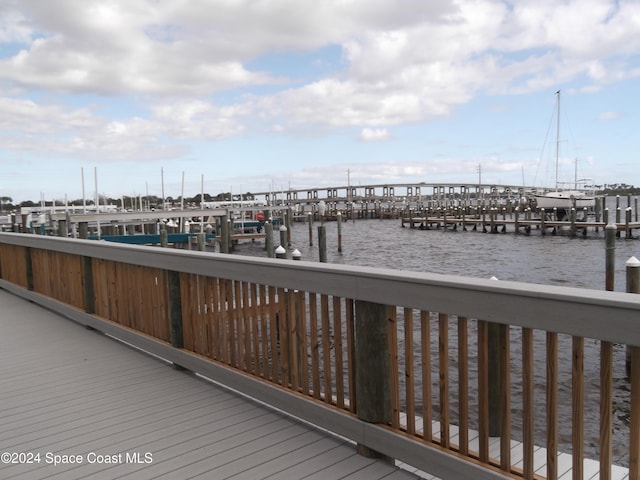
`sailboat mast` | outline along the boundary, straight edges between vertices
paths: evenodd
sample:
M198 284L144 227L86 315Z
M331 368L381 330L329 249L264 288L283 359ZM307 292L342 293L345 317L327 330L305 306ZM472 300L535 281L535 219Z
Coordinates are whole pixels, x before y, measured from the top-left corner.
M555 174L555 178L556 190L558 187L558 179L559 157L560 135L560 90L556 91L557 99L557 121L556 144L556 151Z

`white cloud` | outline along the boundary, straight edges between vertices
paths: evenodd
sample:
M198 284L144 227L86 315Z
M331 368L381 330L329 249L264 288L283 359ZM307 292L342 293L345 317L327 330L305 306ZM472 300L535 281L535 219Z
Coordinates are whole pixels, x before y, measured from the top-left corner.
M512 94L554 88L561 82L575 82L579 91L596 91L603 85L640 75L640 69L631 62L640 54L640 3L633 1L595 0L452 0L437 2L403 0L401 9L391 0L310 1L294 0L207 0L78 2L74 0L6 0L0 8L0 44L12 44L0 58L0 133L6 149L51 152L102 159L147 159L184 155L186 140L220 140L240 135L255 127L262 132L293 133L301 131L325 132L346 127L360 131L360 140L389 140L388 127L445 117L478 94ZM259 70L250 66L264 54L309 54L330 46L338 47L343 55L329 73L300 83L287 78L289 72L263 62ZM96 98L125 98L136 102L136 110L112 119L88 105ZM70 95L76 95L71 106L64 106Z
M618 112L614 112L608 111L610 112L603 112L599 115L599 119L603 121L617 120L618 119L623 117L622 113Z
M613 73L606 58L623 54L636 56L640 48L635 39L640 23L640 6L635 2L614 3L609 0L524 1L511 4L490 0L428 3L414 0L403 3L403 9L388 0L313 2L290 0L219 2L196 0L188 2L115 1L107 3L28 0L9 4L2 14L6 24L0 32L0 37L25 42L21 54L0 61L4 78L19 84L68 92L91 92L109 95L135 92L158 95L192 95L251 85L278 84L283 80L276 73L248 69L247 62L266 53L276 51L310 51L328 45L341 45L348 65L343 77L322 79L318 82L345 82L347 89L365 90L384 100L392 91L398 96L428 98L420 104L428 118L432 107L442 113L465 101L480 88L510 85L509 78L528 80L528 88L546 88L538 78L549 77L551 82L584 73L598 83L613 75L628 75L628 67L622 62ZM328 123L351 124L349 120ZM516 77L506 75L521 70ZM541 49L553 52L544 56Z
M134 117L123 120L111 120L85 108L74 109L54 104L40 105L30 100L20 100L0 97L0 136L4 148L20 151L43 152L47 155L63 154L69 156L103 161L164 159L183 155L188 151L186 146L163 145L162 136L178 139L200 140L205 139L217 140L242 133L244 127L235 119L242 114L241 108L229 107L218 108L203 101L188 101L159 105L151 110L151 118Z
M358 138L363 141L385 141L390 139L390 136L386 128L373 129L369 128L364 128L361 132Z

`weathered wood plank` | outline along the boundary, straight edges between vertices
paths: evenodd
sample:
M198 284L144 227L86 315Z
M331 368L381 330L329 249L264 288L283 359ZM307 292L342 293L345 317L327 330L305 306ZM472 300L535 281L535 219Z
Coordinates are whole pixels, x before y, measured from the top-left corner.
M0 475L18 479L73 478L109 479L124 476L136 480L184 476L222 479L237 475L243 478L282 477L281 472L300 473L287 479L313 475L326 479L327 472L339 471L344 478L367 471L367 478L383 478L397 470L388 464L356 455L354 446L282 415L203 380L170 368L167 364L66 320L48 311L0 290L0 306L5 314L0 317L0 407L0 448L4 451L41 451L81 455L85 461L81 464L50 465L40 464L2 466ZM92 464L86 461L90 452L103 455L125 453L151 453L151 463ZM401 479L414 478L406 472L401 472Z

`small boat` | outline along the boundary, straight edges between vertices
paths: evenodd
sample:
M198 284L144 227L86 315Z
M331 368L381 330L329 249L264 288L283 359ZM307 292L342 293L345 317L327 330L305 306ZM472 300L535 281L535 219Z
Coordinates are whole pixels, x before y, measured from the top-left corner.
M585 208L592 209L595 207L595 195L591 195L583 190L575 190L559 189L540 194L533 194L537 207L547 210L554 208L568 210L572 208L581 209Z
M555 158L555 178L556 188L540 193L534 193L533 196L537 206L546 210L557 209L566 212L572 208L581 209L586 208L591 209L595 208L595 203L596 197L594 192L589 192L583 189L578 189L578 185L590 180L586 179L578 180L576 175L576 179L573 183L574 189L561 188L562 182L558 181L559 150L560 138L560 90L556 91L557 99L556 153Z

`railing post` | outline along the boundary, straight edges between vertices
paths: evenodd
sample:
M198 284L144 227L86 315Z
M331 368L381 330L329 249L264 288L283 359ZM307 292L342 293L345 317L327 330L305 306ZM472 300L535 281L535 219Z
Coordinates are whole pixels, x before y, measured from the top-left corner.
M500 392L501 373L500 370L500 353L501 349L500 340L500 325L492 322L487 322L488 332L488 365L489 383L488 387L489 405L489 436L494 437L500 436L501 429L500 420L501 403Z
M25 247L25 260L26 282L28 291L33 291L34 289L33 268L31 252L31 247Z
M640 294L640 261L634 255L627 260L625 264L626 268L626 292L629 293ZM626 346L626 365L627 377L630 378L631 363L632 359L632 347Z
M500 394L501 378L501 367L500 356L502 347L501 334L501 325L493 322L487 322L488 340L488 391L489 413L488 423L489 427L489 436L494 437L500 436L501 432L501 398ZM490 280L499 280L494 275Z
M391 421L390 363L387 309L386 305L362 301L355 301L355 371L356 393L356 413L359 419L368 422L388 425ZM357 449L359 454L371 458L389 458L384 455L364 445L358 444Z
M183 348L184 345L183 336L182 309L181 300L180 273L175 271L168 271L169 295L170 323L170 336L172 346L176 348Z
M627 347L627 374L631 383L630 394L630 418L629 431L630 435L629 448L629 480L640 480L640 347L637 346ZM626 262L627 270L627 292L632 293L640 293L640 261L633 256Z
M85 312L89 314L95 314L95 295L93 278L92 257L82 256L82 268L83 290Z

